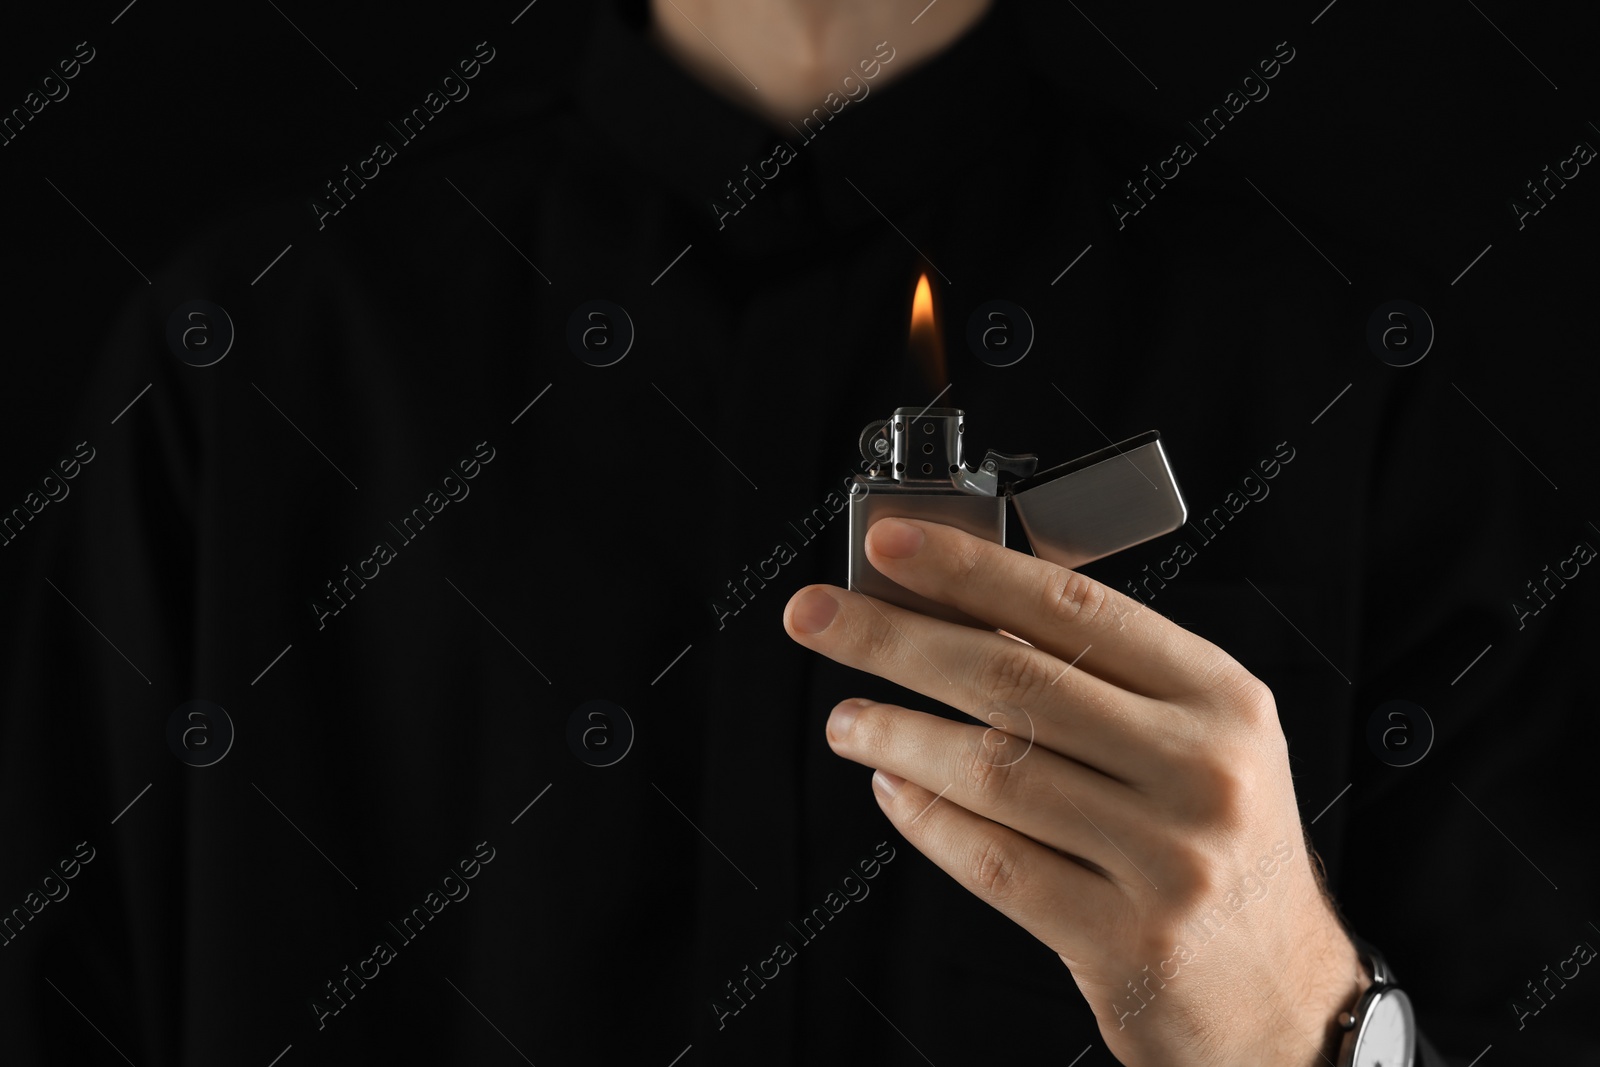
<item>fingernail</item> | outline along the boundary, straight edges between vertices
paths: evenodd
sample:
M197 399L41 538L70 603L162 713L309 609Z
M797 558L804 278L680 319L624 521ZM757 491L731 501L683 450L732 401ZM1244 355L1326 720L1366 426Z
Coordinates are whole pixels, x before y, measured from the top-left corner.
M875 770L872 779L873 787L887 797L893 797L898 791L904 780L899 777L881 770Z
M822 589L812 589L803 595L794 606L791 615L791 619L795 628L802 633L813 634L819 633L826 629L836 615L839 606L837 601Z
M825 728L830 740L841 741L846 738L863 704L860 700L852 699L841 703L832 710Z
M880 554L892 558L905 558L916 554L921 548L925 539L923 531L919 528L893 519L882 519L871 528L872 547Z

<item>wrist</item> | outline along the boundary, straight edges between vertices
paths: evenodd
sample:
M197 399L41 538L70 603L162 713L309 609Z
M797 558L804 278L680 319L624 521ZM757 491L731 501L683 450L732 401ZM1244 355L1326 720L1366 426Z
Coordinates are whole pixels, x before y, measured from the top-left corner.
M1329 907L1323 936L1317 939L1323 950L1303 952L1301 979L1294 985L1285 985L1276 1000L1282 1012L1268 1062L1314 1067L1338 1064L1340 1048L1347 1032L1340 1024L1340 1014L1351 1012L1373 981L1354 942Z
M1321 1055L1316 1062L1338 1064L1343 1044L1350 1031L1354 1012L1362 997L1373 984L1374 977L1361 957L1359 950L1352 943L1350 947L1354 958L1353 980L1342 985L1343 999L1336 1002L1332 1013L1323 1015L1325 1022Z

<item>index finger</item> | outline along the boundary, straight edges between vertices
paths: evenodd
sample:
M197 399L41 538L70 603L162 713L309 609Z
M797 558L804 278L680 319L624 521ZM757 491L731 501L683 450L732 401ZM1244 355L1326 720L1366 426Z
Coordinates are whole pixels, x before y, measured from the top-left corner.
M1194 691L1197 677L1210 678L1236 664L1219 648L1131 598L1083 574L1013 550L949 526L924 520L885 518L873 524L865 540L869 561L884 575L908 589L957 608L997 628L1002 627L1035 646L1130 691L1158 698Z

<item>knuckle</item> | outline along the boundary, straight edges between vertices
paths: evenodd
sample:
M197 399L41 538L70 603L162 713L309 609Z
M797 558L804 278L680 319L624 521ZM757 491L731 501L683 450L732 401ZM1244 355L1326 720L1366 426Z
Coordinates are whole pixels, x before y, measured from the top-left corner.
M974 733L974 740L969 750L960 757L959 771L967 793L990 811L1000 806L1006 798L1013 780L1014 765L1005 760L1003 754L1004 744L997 744L989 730Z
M1218 881L1210 855L1190 841L1171 842L1164 850L1162 883L1171 885L1175 901L1181 910L1191 906L1196 902L1212 899L1218 888Z
M971 579L984 563L984 554L988 546L986 542L963 538L958 541L953 549L953 568L956 579L963 582Z
M1236 712L1248 726L1258 727L1277 722L1277 712L1274 698L1269 687L1245 671L1245 678L1237 686L1233 695L1233 701Z
M887 617L878 610L869 609L857 615L856 637L860 651L866 662L876 667L893 665L902 654L899 645L904 639L897 633Z
M1202 687L1212 701L1235 716L1247 725L1259 725L1262 721L1276 719L1276 707L1269 687L1258 679L1235 660L1220 649L1215 649L1208 665L1202 671Z
M975 891L991 902L1001 902L1015 898L1020 888L1023 873L1018 855L1008 843L987 836L970 854L968 869L969 881Z
M1194 759L1186 769L1187 789L1192 801L1190 808L1204 825L1221 833L1230 834L1247 828L1253 810L1258 783L1255 764L1250 752L1242 748L1213 745L1204 756Z
M1213 821L1220 827L1228 831L1244 829L1248 825L1256 793L1256 778L1251 760L1236 758L1215 769L1208 784L1208 789L1212 796Z
M1110 600L1109 590L1099 582L1076 571L1062 570L1046 579L1042 595L1044 612L1048 618L1071 622L1080 625L1091 623L1106 609Z
M1006 711L1010 705L1027 706L1048 686L1052 679L1040 653L1031 647L1015 641L1006 640L998 643L990 642L977 675L981 696L998 711Z

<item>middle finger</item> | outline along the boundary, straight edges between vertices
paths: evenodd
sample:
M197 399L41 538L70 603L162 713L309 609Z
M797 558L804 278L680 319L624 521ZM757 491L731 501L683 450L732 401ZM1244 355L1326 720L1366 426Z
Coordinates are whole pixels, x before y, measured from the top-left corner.
M784 627L796 641L842 664L871 673L952 706L983 722L1035 742L1129 784L1144 777L1139 771L1150 766L1149 745L1165 728L1156 701L1124 690L1030 645L1000 635L924 616L837 586L815 585L800 590L785 607Z

